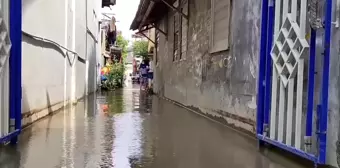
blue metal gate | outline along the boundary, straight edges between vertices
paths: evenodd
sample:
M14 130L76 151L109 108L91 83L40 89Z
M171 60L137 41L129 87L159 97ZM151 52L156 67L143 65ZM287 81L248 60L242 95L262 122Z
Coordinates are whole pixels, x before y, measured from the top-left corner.
M21 130L21 4L21 0L2 0L0 3L0 143L6 143L10 142L15 143L17 142L17 137Z
M260 143L265 142L286 150L302 157L310 160L318 164L325 164L326 158L326 151L328 96L329 73L331 20L332 8L332 0L321 1L317 0L262 0L261 42L260 49L258 85L257 134ZM316 55L316 35L319 22L324 28L323 55ZM315 81L315 70L316 58L320 58L323 63L322 66L321 81ZM318 7L322 1L325 3L324 16L320 22L318 19ZM320 95L315 94L317 89L320 93ZM315 88L316 83L321 88Z

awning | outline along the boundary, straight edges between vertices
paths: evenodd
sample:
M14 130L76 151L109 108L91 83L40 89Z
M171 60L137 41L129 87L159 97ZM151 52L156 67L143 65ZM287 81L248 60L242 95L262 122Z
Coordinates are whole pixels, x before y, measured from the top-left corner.
M154 23L158 21L167 13L169 9L165 3L160 0L140 0L140 3L134 19L130 27L131 30L136 30ZM175 1L173 0L165 0L169 3L171 4Z

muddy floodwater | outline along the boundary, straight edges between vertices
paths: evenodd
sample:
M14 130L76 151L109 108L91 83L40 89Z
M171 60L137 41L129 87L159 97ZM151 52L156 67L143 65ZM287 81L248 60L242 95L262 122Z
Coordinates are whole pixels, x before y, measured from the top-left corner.
M225 126L212 121L155 96L148 96L140 92L139 87L135 86L117 91L92 94L74 106L61 111L51 116L45 118L26 128L21 135L18 146L5 146L0 149L0 168L7 168L304 168L301 164L299 158L293 160L289 157L282 157L286 154L266 150L258 151L255 139L241 135Z

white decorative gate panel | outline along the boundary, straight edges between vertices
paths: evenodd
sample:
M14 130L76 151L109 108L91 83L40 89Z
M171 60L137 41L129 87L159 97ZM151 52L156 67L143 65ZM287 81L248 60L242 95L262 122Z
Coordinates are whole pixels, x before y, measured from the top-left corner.
M302 141L304 136L302 128L303 128L303 114L304 80L305 67L303 66L308 55L309 45L306 38L307 16L307 0L276 0L275 5L274 43L271 52L271 56L273 63L272 75L271 108L270 114L269 135L270 138L286 145L295 147L297 149L302 149Z
M326 164L328 112L328 104L329 72L332 14L332 0L262 0L261 40L259 66L258 94L257 123L257 136L261 145L263 142L268 143L295 154L312 161L317 164ZM323 48L317 47L316 41L317 37L323 36Z
M9 132L9 60L11 44L10 41L8 27L8 15L9 11L8 0L7 2L6 0L1 2L0 15L0 137L2 137L8 134Z

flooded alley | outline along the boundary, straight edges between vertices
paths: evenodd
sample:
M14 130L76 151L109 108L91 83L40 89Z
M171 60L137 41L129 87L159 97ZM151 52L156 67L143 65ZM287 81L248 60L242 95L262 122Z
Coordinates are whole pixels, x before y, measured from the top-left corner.
M241 135L225 126L221 125L155 96L147 96L139 91L139 87L110 92L106 92L94 94L80 102L75 106L39 121L31 126L27 127L20 136L19 144L15 147L7 146L1 150L0 161L1 168L36 168L40 167L47 168L123 168L304 168L298 164L287 159L276 153L267 151L259 152L254 139Z

